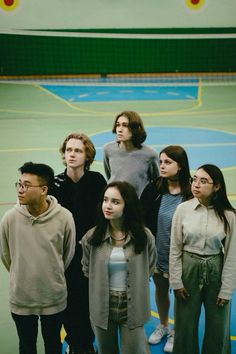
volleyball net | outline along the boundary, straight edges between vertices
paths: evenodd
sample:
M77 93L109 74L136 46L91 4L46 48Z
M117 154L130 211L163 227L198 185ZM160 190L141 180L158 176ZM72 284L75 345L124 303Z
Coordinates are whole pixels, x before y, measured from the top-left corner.
M195 79L201 78L206 82L236 82L236 34L234 29L227 29L222 33L216 33L208 28L208 33L198 30L191 33L157 33L157 30L146 34L144 29L138 33L127 33L111 31L104 32L62 31L0 30L0 46L1 50L0 63L0 80L23 80L32 79L37 80L46 79L73 81L94 81L103 79L111 82L137 80L150 82L158 80L160 82L188 82Z

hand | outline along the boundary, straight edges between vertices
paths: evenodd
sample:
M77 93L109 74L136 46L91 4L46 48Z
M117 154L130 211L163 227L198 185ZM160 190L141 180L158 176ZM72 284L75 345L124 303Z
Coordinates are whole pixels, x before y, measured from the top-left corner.
M223 306L229 302L229 300L221 298L218 297L216 302L216 306L217 305L220 307L225 307Z
M174 293L176 297L185 301L186 301L189 296L190 296L186 289L184 288L179 288L181 289L176 289L175 288Z

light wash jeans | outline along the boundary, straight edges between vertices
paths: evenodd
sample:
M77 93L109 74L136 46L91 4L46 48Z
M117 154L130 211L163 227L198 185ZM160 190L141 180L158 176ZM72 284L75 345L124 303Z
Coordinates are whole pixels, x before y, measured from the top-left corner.
M127 299L126 292L117 292L111 291L109 304L110 308L109 313L109 318L108 329L106 330L96 326L93 326L95 334L99 354L150 354L149 348L143 326L133 329L129 329L127 323Z

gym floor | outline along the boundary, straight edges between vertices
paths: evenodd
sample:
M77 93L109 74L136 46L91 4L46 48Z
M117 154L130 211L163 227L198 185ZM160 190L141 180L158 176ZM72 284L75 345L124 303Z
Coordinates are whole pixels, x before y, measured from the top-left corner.
M96 147L97 155L91 169L104 173L102 162L103 144L114 139L111 130L115 116L123 110L136 110L141 116L148 134L146 143L158 151L169 144L178 144L183 146L188 153L191 171L194 171L201 163L213 163L219 166L224 173L229 199L236 208L236 192L235 188L236 164L236 83L224 81L212 84L206 83L194 78L185 82L175 80L163 82L153 78L149 80L111 81L104 79L91 82L70 81L28 81L0 82L0 163L1 173L0 196L0 216L16 202L14 183L18 178L18 168L26 161L42 162L51 165L57 174L64 169L59 152L59 147L66 136L72 132L83 132L90 136ZM10 315L8 303L8 273L0 263L0 343L1 353L6 354L17 353L18 343L15 327ZM148 336L159 322L154 299L154 288L152 280L150 283L152 308L151 319L145 327ZM234 294L232 305L231 337L232 345L232 353L236 353L236 295ZM164 340L159 344L151 347L152 354L163 353ZM199 330L199 341L201 342L204 324L202 315ZM38 345L38 354L43 353L43 346L41 336L39 336ZM173 294L171 293L171 301L170 322L173 323Z

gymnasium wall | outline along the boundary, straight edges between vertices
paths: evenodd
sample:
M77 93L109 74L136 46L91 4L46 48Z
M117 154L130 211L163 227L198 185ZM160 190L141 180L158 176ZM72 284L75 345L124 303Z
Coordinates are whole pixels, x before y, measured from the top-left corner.
M236 72L236 0L118 0L49 0L0 0L0 76L29 75L66 75L89 74L142 73L184 72ZM100 37L87 37L87 33L101 33ZM81 37L75 36L79 32L87 32ZM124 36L131 33L130 37Z
M236 27L236 0L125 0L29 0L0 0L0 28L11 29L89 29L94 28L98 29L111 28L159 28L226 27Z

